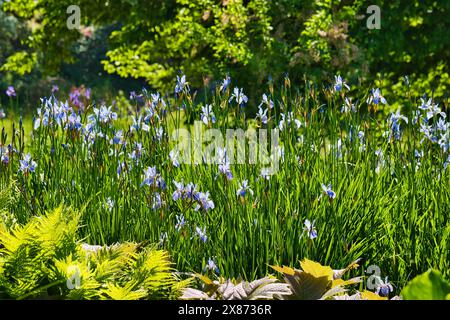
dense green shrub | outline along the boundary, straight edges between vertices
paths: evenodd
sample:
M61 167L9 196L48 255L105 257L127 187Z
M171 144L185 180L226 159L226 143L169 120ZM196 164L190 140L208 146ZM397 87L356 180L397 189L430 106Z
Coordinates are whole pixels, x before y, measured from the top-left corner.
M418 94L434 92L434 97L443 97L449 84L448 73L449 50L448 23L449 2L396 0L392 1L344 1L318 0L314 1L280 0L276 1L260 0L215 0L175 1L121 0L108 2L86 0L78 1L81 11L82 30L68 30L66 25L68 1L40 0L12 0L3 4L3 10L18 17L22 21L33 21L32 37L19 36L21 50L15 53L9 51L6 57L0 58L4 71L13 71L22 74L30 69L32 64L47 74L56 74L62 65L79 59L82 63L87 61L81 51L86 50L86 41L101 34L102 43L90 48L95 67L91 72L97 72L101 62L106 72L126 77L143 79L154 88L165 91L169 89L179 69L189 76L192 85L199 87L205 82L210 83L225 72L259 96L260 88L271 75L276 82L283 72L288 72L293 83L302 85L304 75L313 80L324 80L339 72L353 82L361 81L372 82L381 74L384 81L377 86L384 88L397 84L404 75L409 75L412 82L419 83L413 90ZM381 30L366 28L367 7L374 4L381 7Z

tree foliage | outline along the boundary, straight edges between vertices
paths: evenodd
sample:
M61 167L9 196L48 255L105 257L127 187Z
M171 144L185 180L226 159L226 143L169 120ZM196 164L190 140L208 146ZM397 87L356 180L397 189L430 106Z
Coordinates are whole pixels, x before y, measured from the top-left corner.
M56 73L63 63L75 62L73 46L80 45L80 39L93 36L89 33L111 25L106 55L98 57L106 71L124 77L143 79L156 89L167 90L172 87L174 77L181 68L196 86L228 73L239 82L258 88L269 76L282 77L283 72L289 72L291 80L300 83L304 75L322 80L338 72L353 80L374 81L380 73L387 79L383 85L395 85L404 75L423 80L417 91L430 91L436 88L436 94L442 97L449 84L448 68L450 40L448 36L450 3L433 1L381 0L377 1L287 0L270 1L266 0L170 0L166 1L132 0L103 1L95 0L81 0L77 3L81 10L81 30L68 30L66 23L68 17L67 8L73 2L50 0L13 0L3 3L3 10L30 25L31 35L19 39L25 49L0 58L4 71L28 72L33 64L48 73ZM373 3L381 7L381 30L366 28L367 7Z

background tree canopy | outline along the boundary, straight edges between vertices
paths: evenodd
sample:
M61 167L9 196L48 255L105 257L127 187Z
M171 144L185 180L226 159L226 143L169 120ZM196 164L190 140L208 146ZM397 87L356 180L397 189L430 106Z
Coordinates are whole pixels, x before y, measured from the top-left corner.
M284 0L275 1L263 0L119 0L111 1L89 0L72 1L60 0L0 0L1 9L0 16L0 70L4 87L13 80L29 82L33 75L37 82L54 75L76 84L121 86L126 89L130 86L145 84L162 91L172 90L176 74L181 70L187 75L192 86L197 87L219 80L228 72L235 83L243 86L258 99L261 88L271 76L275 82L287 72L292 82L301 85L305 76L310 80L327 81L335 74L341 74L351 83L378 81L377 86L390 88L390 92L397 95L403 75L408 75L416 94L428 93L442 99L450 84L448 69L450 54L450 18L450 1L421 1L399 0L380 1ZM369 30L366 25L368 5L377 4L381 9L381 29ZM69 30L66 24L68 18L67 7L74 4L81 8L81 29ZM119 78L136 78L137 82L120 82ZM114 78L106 77L105 73L112 74Z

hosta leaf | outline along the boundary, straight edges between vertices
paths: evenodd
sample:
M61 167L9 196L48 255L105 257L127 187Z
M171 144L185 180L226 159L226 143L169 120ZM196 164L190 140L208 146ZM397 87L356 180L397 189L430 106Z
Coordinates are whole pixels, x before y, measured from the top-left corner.
M279 283L277 279L266 277L265 278L259 279L249 283L244 281L235 285L231 280L227 280L220 284L215 292L209 294L205 292L191 288L183 290L183 295L180 299L197 300L214 299L217 297L223 300L267 300L277 298L283 296L292 295L288 285L284 283Z
M347 290L341 286L335 286L326 292L320 299L323 300L330 298L335 296L346 292Z
M291 293L287 284L278 283L276 279L272 278L264 277L266 278L259 279L249 283L245 281L235 285L229 280L220 286L218 290L224 300L262 300L273 299L275 295L277 296L290 295Z
M184 293L183 294L180 298L180 299L185 300L209 300L213 298L204 292L203 291L191 288L187 288L182 291Z
M225 283L221 284L217 290L220 295L222 296L223 300L232 300L235 288L233 282L232 284L231 280L227 280Z
M250 283L246 282L242 282L238 284L235 288L235 297L239 299L260 300L273 299L274 295L281 296L286 295L290 295L291 292L287 284L279 283L276 279L267 277L260 279L256 280ZM240 296L236 297L236 293Z
M359 292L358 293L351 295L346 294L342 295L336 295L331 298L334 300L362 300L361 295Z

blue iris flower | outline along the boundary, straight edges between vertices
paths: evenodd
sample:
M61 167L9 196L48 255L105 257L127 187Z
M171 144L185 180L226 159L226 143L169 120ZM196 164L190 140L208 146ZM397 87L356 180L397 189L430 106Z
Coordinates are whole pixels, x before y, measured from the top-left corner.
M26 173L30 172L34 173L37 166L36 162L31 159L31 155L29 153L24 155L22 160L20 160L20 166L19 170L24 173L26 174Z
M233 93L229 99L230 104L234 99L238 105L242 107L244 104L248 102L248 97L243 93L243 89L242 88L240 89L236 87L235 87L233 91Z
M307 234L310 239L315 239L318 235L316 229L314 225L315 221L311 222L310 220L306 219L304 223L305 227L304 226L304 230Z
M330 183L327 187L325 184L321 184L322 189L324 193L328 196L330 200L335 199L336 195L336 193L332 190L332 186Z
M178 95L185 90L188 92L190 91L189 86L187 81L186 83L186 77L183 73L181 76L177 76L177 82L175 88L175 94Z
M221 92L225 92L230 85L231 83L231 79L228 74L225 79L223 81L221 87L220 85L220 90Z
M196 227L195 230L196 228L196 233L199 237L201 241L206 242L208 238L206 234L206 229L204 226L202 230L200 227Z

